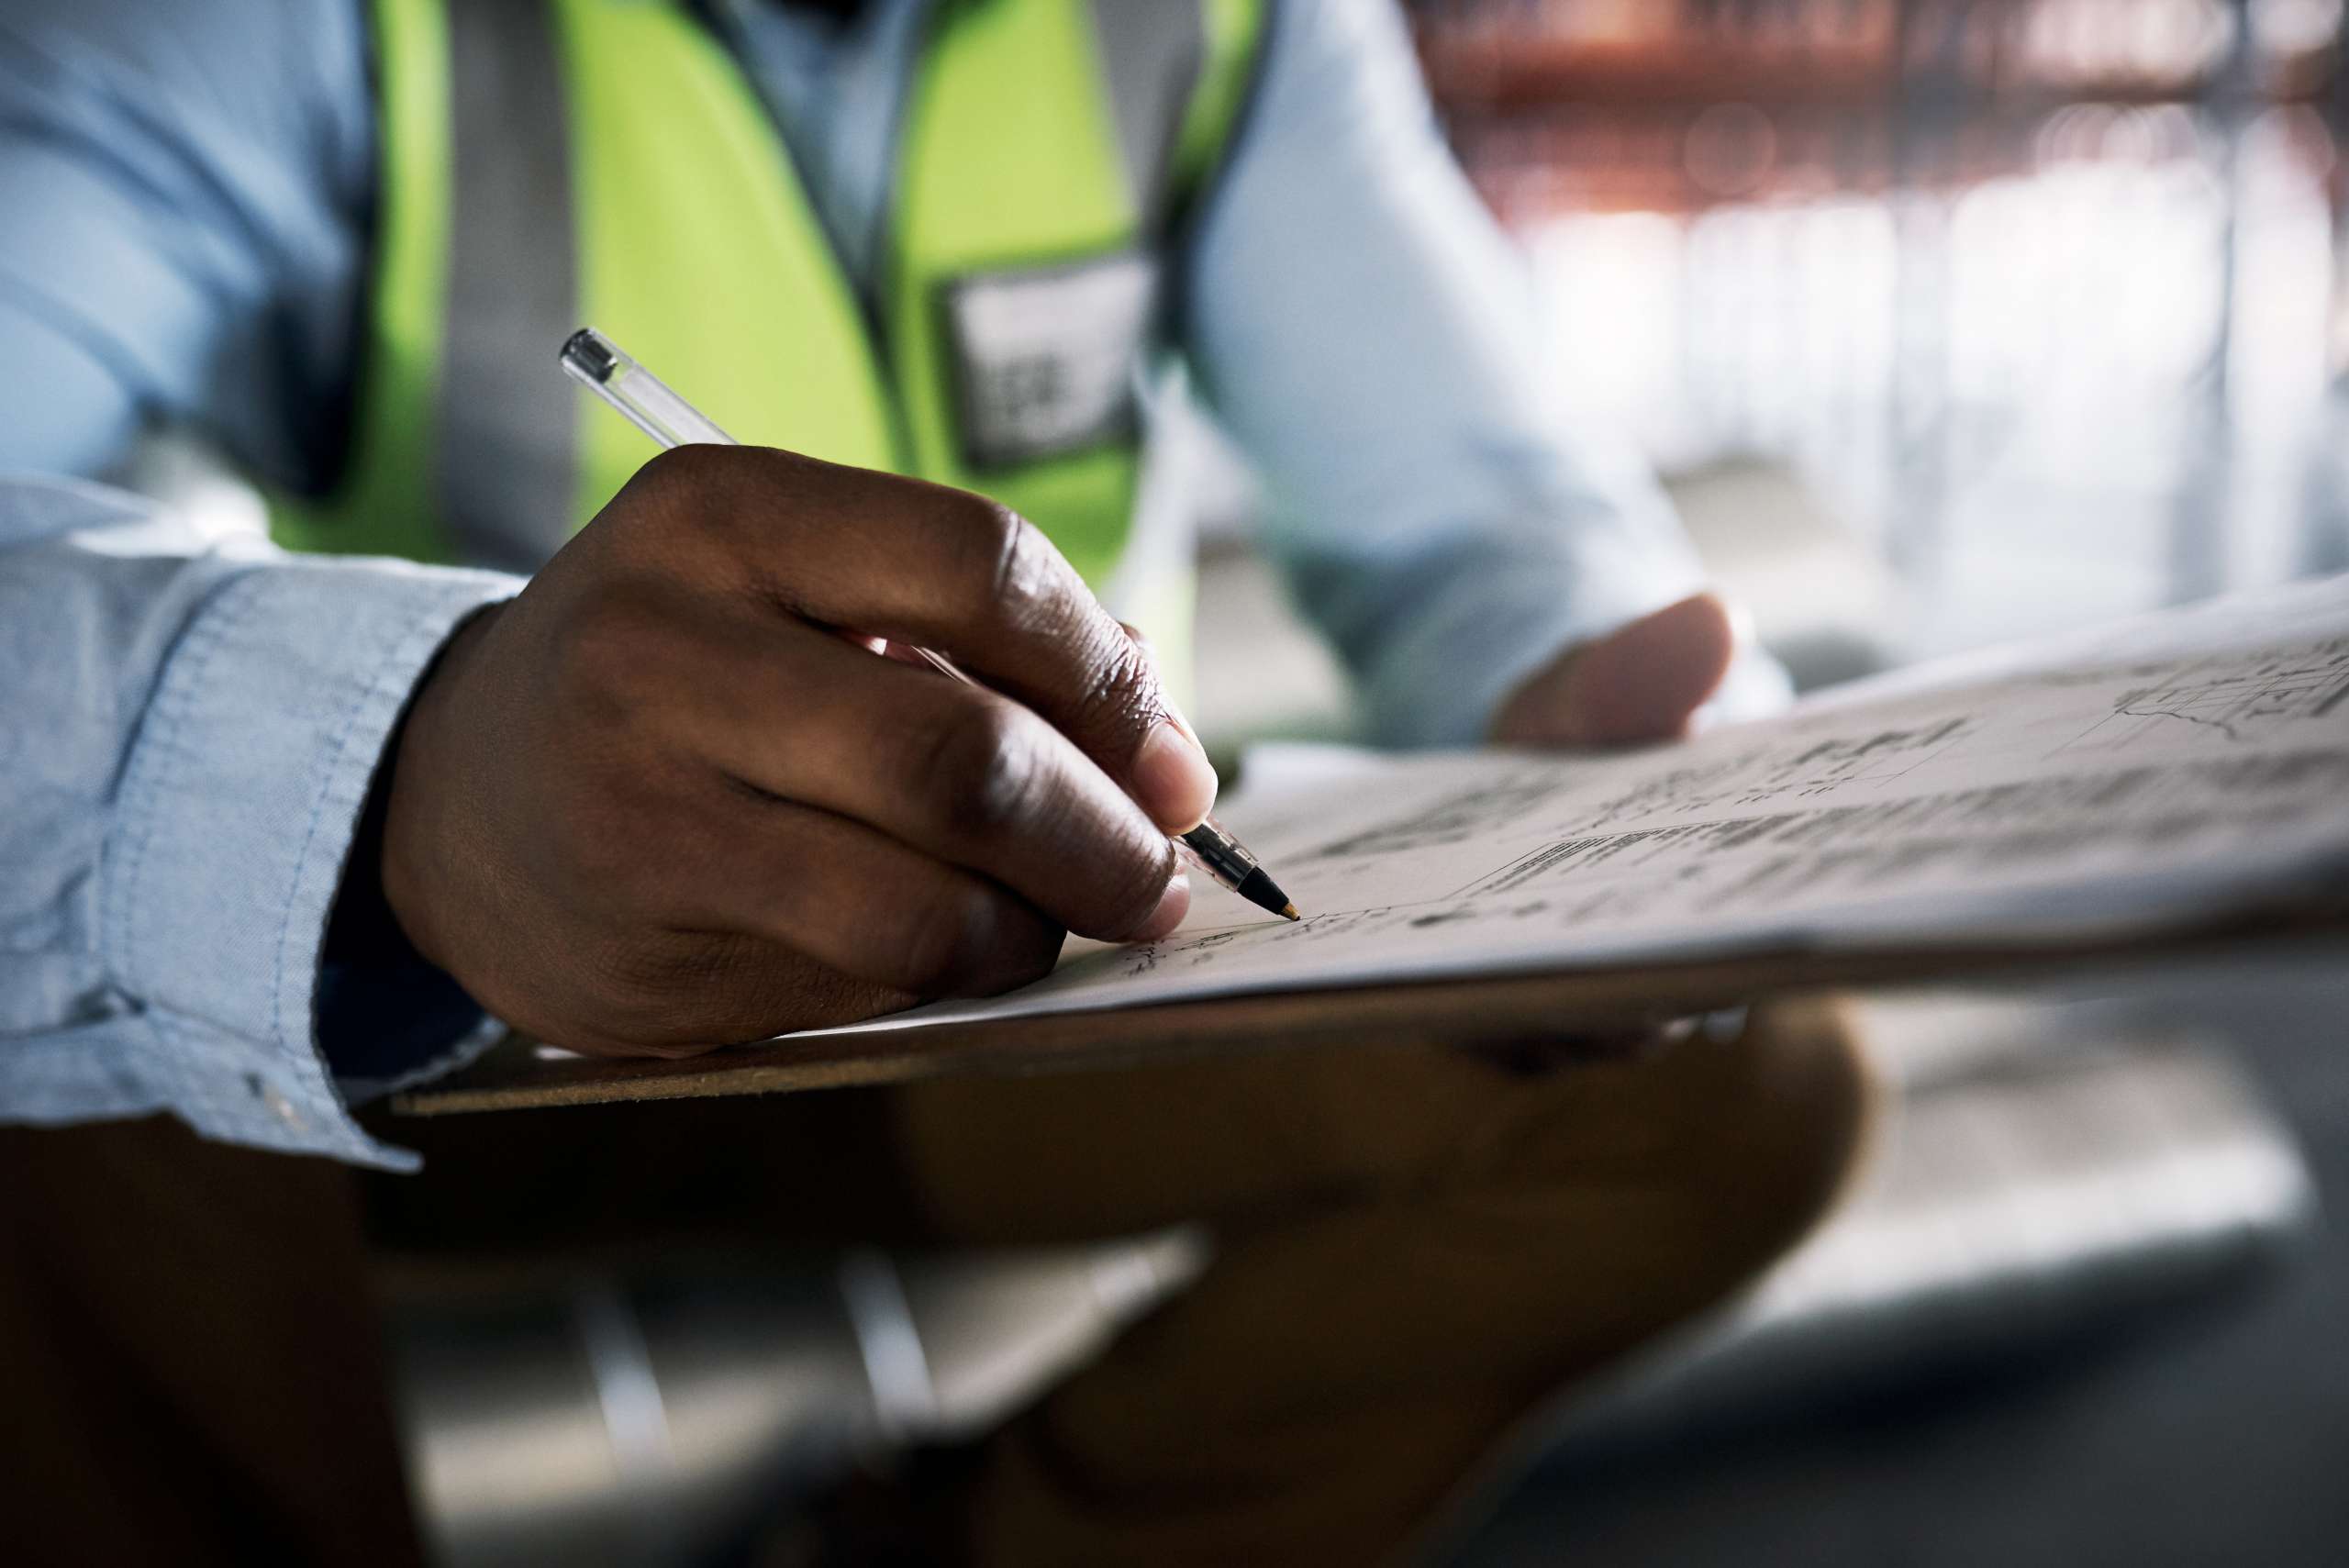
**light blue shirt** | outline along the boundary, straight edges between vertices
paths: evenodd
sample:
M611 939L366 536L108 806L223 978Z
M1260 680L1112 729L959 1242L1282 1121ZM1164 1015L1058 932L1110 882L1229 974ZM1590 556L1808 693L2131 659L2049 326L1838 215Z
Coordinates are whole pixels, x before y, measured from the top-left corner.
M357 1129L345 1105L403 1078L444 1069L484 1032L444 995L337 1021L329 1052L318 1048L323 938L368 783L410 688L457 620L519 586L515 578L374 561L289 558L257 540L205 541L173 516L96 483L150 426L193 426L262 481L300 489L331 472L346 418L376 174L367 36L361 0L224 0L171 7L128 0L11 0L0 20L0 1118L49 1123L172 1110L208 1136L384 1165L406 1160ZM1696 587L1699 570L1656 490L1632 465L1573 448L1549 416L1520 268L1443 150L1389 0L1280 0L1257 105L1186 257L1187 357L1209 408L1264 474L1274 505L1264 536L1299 603L1354 673L1369 732L1398 744L1472 743L1501 696L1542 660ZM925 0L878 0L850 28L755 0L723 0L719 26L759 84L847 261L863 266L885 195L893 128Z

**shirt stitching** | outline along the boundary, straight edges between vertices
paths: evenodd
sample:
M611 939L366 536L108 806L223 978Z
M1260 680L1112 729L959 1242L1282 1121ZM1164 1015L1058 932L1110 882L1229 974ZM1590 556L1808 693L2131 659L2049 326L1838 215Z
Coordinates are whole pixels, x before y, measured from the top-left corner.
M325 762L306 829L293 866L278 941L272 984L272 1029L275 1041L290 1056L299 1055L285 1022L285 982L295 912L300 903L304 873L311 866L313 847L328 804L334 796L362 714L372 706L372 700L395 678L394 673L406 668L406 655L416 639L426 634L427 627L409 627L378 657L365 663L380 672L375 680L364 682L344 707L338 721L334 744ZM306 1024L300 1043L315 1056L311 1041L315 1029Z
M274 1040L288 1057L314 1065L322 1076L331 1076L316 1050L314 1019L306 1019L298 1041L287 1027L284 985L295 936L294 917L300 901L304 873L312 865L313 847L327 807L345 773L345 759L363 715L397 703L406 694L425 659L421 655L450 634L451 621L441 614L429 614L420 621L400 628L384 654L366 662L377 673L344 707L295 863L277 944L272 984L272 1030ZM461 614L466 595L449 595L436 603L444 611L454 602Z
M178 751L180 732L199 698L209 665L243 618L242 598L249 598L259 573L247 573L231 579L196 608L196 622L161 672L147 724L161 724L151 734L134 732L131 759L121 791L130 833L120 878L111 884L110 906L102 916L106 945L119 957L120 976L130 987L139 987L147 976L134 917L139 885L163 798L170 762Z

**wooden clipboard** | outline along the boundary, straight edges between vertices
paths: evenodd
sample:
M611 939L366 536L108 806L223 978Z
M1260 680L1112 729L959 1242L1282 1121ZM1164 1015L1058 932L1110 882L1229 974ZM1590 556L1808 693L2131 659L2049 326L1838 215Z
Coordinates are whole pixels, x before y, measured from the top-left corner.
M1965 981L2021 981L2062 971L2148 964L2286 943L2349 962L2349 893L2338 902L2272 911L2154 936L1829 952L1798 951L1713 961L1257 995L1008 1020L945 1024L730 1048L684 1061L598 1059L551 1053L513 1035L461 1073L395 1097L395 1113L433 1115L644 1100L751 1095L888 1084L963 1073L1019 1073L1123 1065L1187 1054L1369 1040L1475 1045L1613 1032L1797 993Z

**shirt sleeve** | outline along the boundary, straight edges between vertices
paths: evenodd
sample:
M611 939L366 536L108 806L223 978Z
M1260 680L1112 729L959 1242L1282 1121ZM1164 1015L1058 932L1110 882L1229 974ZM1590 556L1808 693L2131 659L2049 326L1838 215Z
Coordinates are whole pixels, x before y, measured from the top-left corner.
M0 682L9 717L0 747L0 1118L53 1123L171 1111L209 1137L397 1168L405 1157L368 1138L349 1118L314 1025L327 924L370 782L414 684L462 617L516 591L515 578L380 561L287 556L254 540L205 545L182 520L120 494L71 480L0 481ZM485 1032L474 1013L433 1044L443 1057L460 1056Z
M1233 156L1201 217L1186 268L1186 344L1211 409L1264 475L1271 502L1264 539L1301 609L1331 640L1355 678L1371 739L1403 745L1475 745L1505 695L1553 655L1702 587L1705 573L1661 490L1635 456L1589 429L1568 431L1534 350L1536 312L1520 261L1453 161L1437 131L1397 7L1382 0L1284 0L1276 6L1261 82ZM1749 656L1731 684L1742 706L1766 705L1784 686L1768 661Z
M50 1122L173 1111L214 1137L383 1163L395 1160L348 1121L344 1101L449 1064L481 1036L481 1016L448 981L388 938L324 971L319 959L362 802L408 691L459 617L515 588L511 580L376 562L284 557L256 539L211 541L191 521L83 481L118 466L145 429L191 428L263 482L295 492L320 487L338 462L374 183L372 101L363 0L217 0L180 7L128 0L13 0L0 10L0 1118ZM341 928L390 933L383 919Z
M373 195L375 145L364 0L208 0L202 6L155 6L144 0L11 0L0 9L0 470L97 476L117 462L145 426L191 425L262 481L303 492L322 485L339 460Z

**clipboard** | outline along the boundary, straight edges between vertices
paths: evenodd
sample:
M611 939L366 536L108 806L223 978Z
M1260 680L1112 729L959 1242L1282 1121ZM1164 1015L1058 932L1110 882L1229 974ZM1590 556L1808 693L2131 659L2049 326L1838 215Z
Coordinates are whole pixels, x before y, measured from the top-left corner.
M780 1040L724 1049L685 1060L591 1058L554 1052L513 1034L460 1073L393 1097L395 1114L428 1116L637 1101L805 1092L968 1074L1018 1074L1119 1067L1199 1054L1359 1042L1470 1046L1623 1032L1681 1018L1806 993L1962 982L2019 983L2069 972L2098 972L2238 953L2305 951L2313 962L2349 962L2349 892L2339 898L2265 910L2193 928L2125 937L1835 951L1791 951L1703 961L1232 995L1202 1000Z
M1479 1045L1608 1033L1802 992L1992 980L2164 962L2248 945L2313 940L2338 964L2349 936L2349 575L1899 673L1807 701L1776 719L1724 728L1669 749L1554 761L1482 753L1393 758L1299 753L1267 783L1249 835L1333 923L1314 940L1354 944L1352 962L1319 965L1280 945L1314 928L1272 928L1252 944L1211 929L1171 940L1185 966L1062 970L1051 1006L953 1006L895 1028L790 1038L679 1061L593 1061L509 1040L461 1073L396 1097L395 1110L420 1114L762 1093L1139 1063L1180 1055L1354 1041ZM1442 926L1442 962L1427 963L1411 929ZM1937 878L1945 853L1983 874ZM1561 912L1546 898L1587 886ZM1921 917L1954 896L1947 921Z

